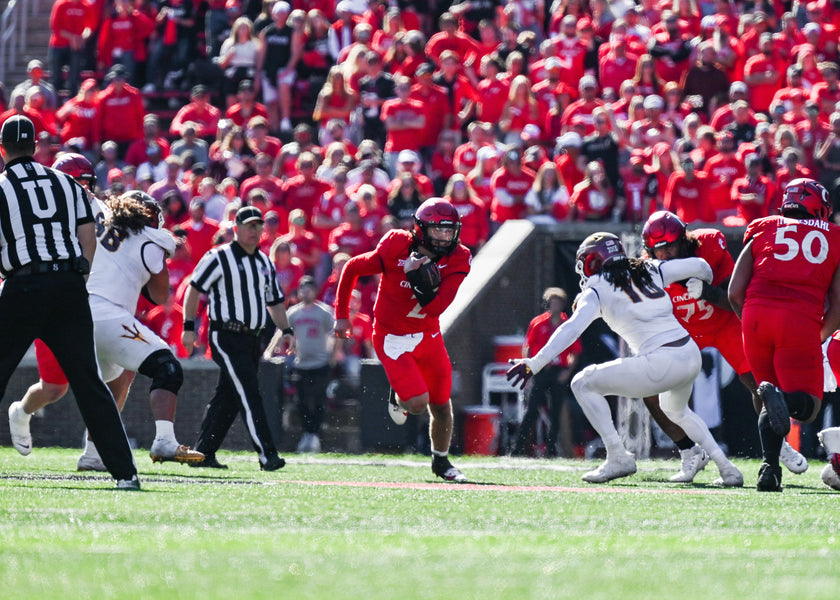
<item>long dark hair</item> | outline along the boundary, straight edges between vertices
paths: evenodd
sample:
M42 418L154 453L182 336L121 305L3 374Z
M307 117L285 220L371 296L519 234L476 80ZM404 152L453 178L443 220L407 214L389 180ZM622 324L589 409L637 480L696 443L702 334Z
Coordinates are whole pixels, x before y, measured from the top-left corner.
M620 258L611 261L602 267L601 273L604 279L618 289L626 289L633 283L640 289L644 289L654 285L653 280L644 259L636 258Z

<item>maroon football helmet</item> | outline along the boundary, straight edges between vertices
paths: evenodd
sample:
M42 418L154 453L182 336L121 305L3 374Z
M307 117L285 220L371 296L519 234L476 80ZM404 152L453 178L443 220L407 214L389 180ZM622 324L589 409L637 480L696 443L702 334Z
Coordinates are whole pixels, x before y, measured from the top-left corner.
M643 244L652 259L654 249L663 247L676 242L686 240L686 226L684 222L672 212L666 211L657 211L650 215L644 226L642 234Z
M832 211L832 206L828 192L822 185L813 179L805 178L799 178L787 183L779 212L784 216L789 216L785 213L800 211L822 220L828 220Z
M583 287L587 278L601 272L604 266L617 260L626 259L626 255L619 238L613 234L605 232L597 232L584 239L577 250L575 270L581 277L581 287Z
M95 192L96 178L93 166L89 160L81 154L69 152L65 152L58 155L51 168L64 172L72 177L83 186L87 183L87 187L91 192Z
M461 226L460 217L456 208L449 202L441 198L430 198L421 204L415 214L414 239L418 245L432 252L439 257L452 253L458 245ZM447 241L435 240L428 233L428 227L447 228L454 230L454 234L451 240Z
M164 229L164 217L162 209L159 203L152 197L146 193L139 190L131 190L123 194L123 197L128 197L144 205L148 216L148 226L155 229Z

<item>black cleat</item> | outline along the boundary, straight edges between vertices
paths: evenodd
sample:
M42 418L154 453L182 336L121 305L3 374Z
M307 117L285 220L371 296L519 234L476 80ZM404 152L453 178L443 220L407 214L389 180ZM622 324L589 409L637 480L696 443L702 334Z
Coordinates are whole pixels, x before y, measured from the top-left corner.
M781 467L778 465L773 466L765 462L761 465L756 486L757 491L772 492L782 492L783 488L781 483L782 475Z
M270 472L278 470L284 467L286 463L285 459L282 458L276 455L268 458L265 464L260 465L261 470Z
M466 477L460 470L453 466L447 457L434 456L432 464L432 470L435 475L447 481L459 483L463 483L467 481Z
M201 468L228 469L227 465L219 463L214 453L210 454L205 454L204 460L199 462L188 463L190 467Z
M762 382L758 388L758 395L762 399L764 406L768 413L770 425L774 433L784 438L790 432L790 415L782 393L777 387L768 382Z

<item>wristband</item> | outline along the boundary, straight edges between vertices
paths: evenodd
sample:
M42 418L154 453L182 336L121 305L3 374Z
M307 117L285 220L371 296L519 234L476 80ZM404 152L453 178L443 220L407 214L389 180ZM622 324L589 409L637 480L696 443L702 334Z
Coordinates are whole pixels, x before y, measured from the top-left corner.
M288 335L293 336L294 334L294 332L292 328L290 327L288 327L281 330L283 335L284 336Z
M183 324L183 331L195 332L195 322L192 320L188 321L184 321Z

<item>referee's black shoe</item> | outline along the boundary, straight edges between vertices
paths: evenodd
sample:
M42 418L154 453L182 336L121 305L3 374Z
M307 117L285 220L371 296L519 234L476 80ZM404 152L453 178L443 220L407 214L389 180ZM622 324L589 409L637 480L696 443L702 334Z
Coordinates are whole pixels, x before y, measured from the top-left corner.
M268 458L265 464L260 465L262 471L275 471L280 469L284 467L286 463L285 459L275 455Z
M228 469L228 466L224 464L218 462L214 453L212 454L206 454L204 460L199 462L188 463L190 467L200 468L199 467L219 469Z

